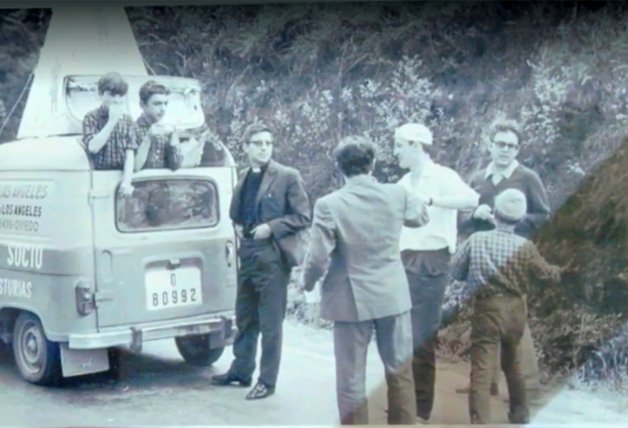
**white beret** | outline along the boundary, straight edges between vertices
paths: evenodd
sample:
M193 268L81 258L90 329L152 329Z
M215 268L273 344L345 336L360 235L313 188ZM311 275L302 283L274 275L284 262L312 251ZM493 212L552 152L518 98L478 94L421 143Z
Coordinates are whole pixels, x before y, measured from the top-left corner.
M408 123L401 126L395 130L395 138L400 138L408 141L417 142L427 145L432 145L433 141L432 132L424 125L416 123Z

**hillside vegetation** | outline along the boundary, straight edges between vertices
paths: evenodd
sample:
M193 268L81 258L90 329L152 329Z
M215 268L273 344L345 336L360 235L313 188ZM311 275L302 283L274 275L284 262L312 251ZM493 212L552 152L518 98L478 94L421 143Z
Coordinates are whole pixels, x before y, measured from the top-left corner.
M243 128L254 119L272 123L279 133L275 157L301 170L313 199L333 189L337 181L330 154L340 137L353 133L368 134L381 148L376 173L382 181L396 181L400 174L391 155L393 127L408 121L425 121L434 131L437 160L459 171L464 178L487 163L486 136L490 124L502 116L519 120L525 132L520 161L538 171L548 188L555 216L537 238L543 252L551 262L563 264L572 259L577 267L557 288L540 288L531 297L533 331L543 351L544 368L553 373L564 371L586 361L595 350L603 353L625 323L628 283L626 256L626 143L622 144L628 124L628 12L623 3L438 2L438 3L307 4L266 6L230 6L126 8L149 72L199 78L203 84L203 100L206 118L214 133L242 160L238 138ZM46 11L1 11L0 16L0 107L12 108L36 60L49 15ZM0 136L5 142L14 136L18 121L11 119Z

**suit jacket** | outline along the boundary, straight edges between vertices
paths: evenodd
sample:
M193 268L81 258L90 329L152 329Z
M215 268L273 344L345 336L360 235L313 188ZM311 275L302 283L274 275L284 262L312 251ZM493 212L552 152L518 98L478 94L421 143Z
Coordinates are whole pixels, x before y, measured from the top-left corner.
M405 220L413 220L415 226L426 224L429 219L424 205L415 200L399 184L381 184L368 175L354 177L342 188L318 200L315 205L311 240L304 264L303 281L306 289L311 291L319 277L324 276L321 289L321 316L329 320L354 322L385 317L402 313L411 308L410 291L400 256L399 243L401 228Z
M309 200L300 175L296 169L288 167L271 160L265 172L255 199L256 208L255 215L258 224L267 223L272 231L272 237L277 244L287 265L291 267L302 262L303 250L297 233L311 224L311 210ZM250 168L246 168L241 173L232 198L230 209L230 217L235 223L240 209L242 186Z

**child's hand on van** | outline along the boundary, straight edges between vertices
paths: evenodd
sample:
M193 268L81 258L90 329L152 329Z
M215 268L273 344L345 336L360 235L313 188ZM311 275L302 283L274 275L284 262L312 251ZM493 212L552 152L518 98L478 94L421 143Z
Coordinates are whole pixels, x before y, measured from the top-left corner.
M120 193L125 197L131 197L133 193L134 189L134 187L131 182L129 182L123 181L120 185Z

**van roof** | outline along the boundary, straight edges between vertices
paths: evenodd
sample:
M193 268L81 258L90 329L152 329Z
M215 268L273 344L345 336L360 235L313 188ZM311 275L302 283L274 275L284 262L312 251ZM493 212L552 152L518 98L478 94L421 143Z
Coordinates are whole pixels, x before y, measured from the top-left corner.
M148 75L144 62L123 5L119 2L79 2L59 2L54 4L44 43L40 51L37 64L33 72L34 76L22 115L17 135L19 139L26 138L68 134L80 130L82 117L77 120L68 112L66 88L64 84L66 76L77 75L96 75L101 76L110 71L116 71L123 75Z
M26 139L0 144L0 171L27 171L48 170L71 171L90 171L90 164L87 155L80 141L81 136L64 136Z

